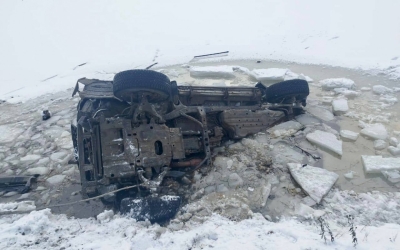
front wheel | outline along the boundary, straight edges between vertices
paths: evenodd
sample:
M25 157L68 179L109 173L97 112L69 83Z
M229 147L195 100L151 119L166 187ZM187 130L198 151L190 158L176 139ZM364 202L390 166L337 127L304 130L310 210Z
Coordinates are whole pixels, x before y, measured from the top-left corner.
M265 90L266 94L264 99L269 103L290 104L296 102L302 102L304 106L306 98L309 94L309 89L308 82L304 80L298 79L289 80L277 83L270 86Z

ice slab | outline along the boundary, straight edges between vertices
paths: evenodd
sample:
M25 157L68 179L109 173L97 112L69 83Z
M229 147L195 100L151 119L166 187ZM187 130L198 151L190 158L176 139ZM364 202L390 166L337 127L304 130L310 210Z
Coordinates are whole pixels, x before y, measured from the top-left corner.
M325 121L330 121L334 119L334 116L331 111L328 110L324 108L320 107L308 107L307 110L308 112L317 117Z
M198 66L192 67L190 69L190 75L191 77L206 78L223 78L230 79L235 78L234 72L232 66L229 66L223 65L221 66L210 66L202 67Z
M300 123L295 121L288 121L275 126L269 129L268 132L270 132L273 138L274 137L289 136L294 134L301 129L305 127Z
M360 131L360 133L366 136L376 140L379 139L384 140L387 138L388 134L386 129L384 125L379 123L374 124L368 125Z
M285 78L286 73L290 70L286 69L280 68L269 68L267 69L255 69L250 72L250 75L258 81L264 82L264 81L268 82L273 81L283 81Z
M339 177L336 173L331 172L325 169L315 167L307 165L303 167L303 164L293 163L287 163L288 167L292 176L305 192L314 200L318 203L320 203L322 199L330 190Z
M324 149L327 150L331 151L341 156L342 154L342 141L338 140L334 134L318 130L315 130L317 131L307 134L306 138L311 142Z
M381 94L392 93L393 91L393 90L389 88L382 85L375 85L372 87L372 91L376 94Z
M337 100L333 100L332 103L333 113L336 115L341 115L345 113L349 110L348 104L346 99L335 99Z
M355 87L355 84L353 80L346 78L331 78L329 79L325 79L320 81L321 86L323 90L332 90L336 88L342 88L351 89Z
M380 155L376 156L365 155L361 156L365 171L368 173L380 173L381 171L388 170L400 170L400 158L384 158Z
M0 128L0 144L13 142L16 138L24 132L24 129L16 127L14 126L16 125L1 125Z
M360 134L352 131L346 130L341 130L340 133L341 137L346 139L354 141L357 140L357 139L359 135Z
M322 123L316 118L315 117L308 114L302 114L295 117L295 119L296 121L305 126L310 125L314 125Z

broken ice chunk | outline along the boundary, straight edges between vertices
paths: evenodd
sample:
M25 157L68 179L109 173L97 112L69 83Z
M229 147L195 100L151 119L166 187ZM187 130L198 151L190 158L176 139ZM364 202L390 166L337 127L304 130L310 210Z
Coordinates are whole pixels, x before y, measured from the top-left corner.
M389 152L394 156L399 156L400 154L400 148L398 147L389 146L388 149Z
M287 163L291 174L296 181L307 194L314 200L318 203L320 203L322 199L330 190L339 177L337 174L324 169L311 166L307 165L303 167L303 164L293 163Z
M198 66L190 68L190 76L192 77L205 78L223 78L230 79L235 78L234 72L232 66L229 66L224 65L220 66L210 66L202 67Z
M382 171L382 173L388 180L389 181L392 183L396 183L400 182L400 171L396 170L391 170L393 171Z
M383 140L375 140L374 143L374 149L379 150L381 150L387 147L387 145L385 141Z
M379 123L375 123L377 124L372 124L364 128L359 132L362 134L373 139L378 139L385 140L387 137L388 136L387 131L384 125Z
M306 138L311 142L324 149L327 150L331 151L341 156L342 154L342 141L338 140L334 134L318 130L315 131L315 132L307 134Z
M357 140L357 139L359 135L360 134L352 131L346 130L341 130L340 133L341 137L346 139L354 141Z
M51 177L49 177L46 181L51 185L57 185L62 183L66 176L64 175L55 175Z
M337 100L333 100L332 103L333 111L334 115L341 115L347 112L349 109L348 105L347 100L343 99L335 99Z
M382 85L375 85L372 87L372 91L376 94L381 94L392 93L393 91L393 90Z
M304 127L301 123L294 121L289 121L280 124L273 127L268 130L271 134L274 137L289 136L295 134L296 132Z
M325 79L320 81L321 86L323 90L331 90L337 88L342 88L351 89L355 87L355 84L353 80L345 78L331 78L329 79Z
M356 173L357 172L351 171L348 172L344 174L343 174L345 178L349 179L353 179Z
M378 173L384 170L399 170L400 168L400 158L384 158L380 155L376 156L362 155L362 161L366 172L369 173Z
M285 76L288 71L288 69L276 68L269 68L267 69L255 69L250 72L250 75L258 81L265 83L269 83L283 81L285 78Z
M389 140L389 144L392 146L396 147L399 143L398 139L394 137L391 137Z
M363 87L359 90L364 91L369 91L372 89L369 87Z

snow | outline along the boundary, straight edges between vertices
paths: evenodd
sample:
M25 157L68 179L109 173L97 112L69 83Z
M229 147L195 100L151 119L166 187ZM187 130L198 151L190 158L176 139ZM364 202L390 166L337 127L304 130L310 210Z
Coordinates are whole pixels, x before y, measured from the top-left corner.
M332 103L333 113L336 115L341 115L345 113L349 110L348 104L346 99L335 99L337 100L333 100Z
M380 155L376 156L362 155L361 157L366 172L369 173L380 173L381 171L388 170L400 170L400 158L384 158Z
M0 203L0 215L9 213L10 212L16 212L31 211L36 209L35 203L32 201L23 201L21 202L2 203Z
M314 200L318 203L320 203L322 199L330 190L339 177L336 173L331 172L327 170L307 165L303 166L302 164L294 163L287 163L291 174L296 181L307 194Z
M235 78L234 72L232 66L229 66L223 65L221 66L214 66L198 67L200 66L192 67L190 69L190 75L191 77L204 78L223 78L230 79Z
M334 134L319 130L314 131L314 132L307 134L306 138L311 142L324 149L335 153L341 156L342 154L342 141L338 140Z
M340 130L340 133L341 137L346 139L354 141L357 140L358 136L359 136L359 133L353 132L354 131L344 130Z
M329 79L325 79L320 81L321 86L323 90L332 90L336 88L341 88L350 89L355 88L355 84L353 80L345 78L331 78Z
M285 76L288 71L288 69L274 68L271 68L267 69L255 69L250 72L250 75L258 81L265 83L277 82L285 80Z
M360 133L370 138L375 139L379 139L384 140L387 138L388 134L386 129L384 125L379 123L374 123L376 124L371 124L361 130Z

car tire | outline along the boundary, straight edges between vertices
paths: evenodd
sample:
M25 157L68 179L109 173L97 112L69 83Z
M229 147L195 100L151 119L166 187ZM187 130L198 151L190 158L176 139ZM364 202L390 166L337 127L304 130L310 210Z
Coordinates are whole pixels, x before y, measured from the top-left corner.
M138 93L146 93L149 102L158 102L167 100L170 96L170 82L169 78L165 75L159 72L150 70L129 70L118 73L114 76L113 84L113 88L114 96L118 98L129 102L130 100L136 101L140 98Z
M307 81L299 79L292 79L294 80L289 80L277 83L270 86L266 89L265 94L266 92L265 99L268 103L279 103L284 104L293 103L293 96L296 101L301 101L302 103L306 99L309 94L309 87Z

